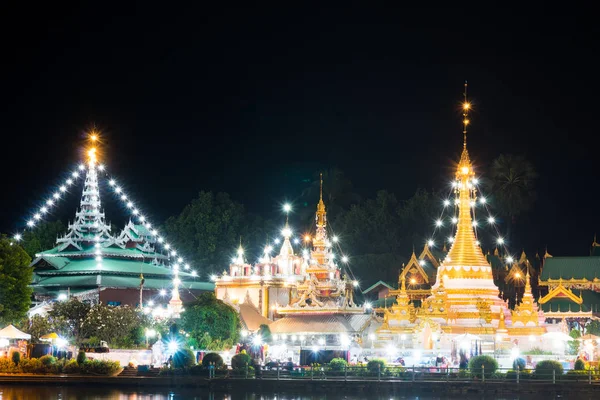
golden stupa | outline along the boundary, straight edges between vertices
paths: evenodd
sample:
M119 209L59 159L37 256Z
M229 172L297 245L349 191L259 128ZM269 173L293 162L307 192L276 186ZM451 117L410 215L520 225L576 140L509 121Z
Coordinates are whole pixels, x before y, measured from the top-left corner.
M499 290L493 279L492 269L485 257L476 236L473 214L478 201L474 169L467 148L467 137L468 115L471 105L466 100L466 83L465 86L465 101L463 105L463 149L455 174L455 203L458 208L457 226L451 248L437 270L436 281L431 288L431 295L423 300L420 307L414 307L408 300L404 280L400 290L394 292L397 296L397 304L384 310L384 321L378 332L380 339L396 341L395 336L412 337L412 347L428 349L451 347L453 338L460 336L491 342L508 339L513 336L524 336L529 338L543 334L546 330L544 326L543 317L538 311L531 294L531 286L527 284L523 303L517 307L515 311L510 311L506 302L499 297Z

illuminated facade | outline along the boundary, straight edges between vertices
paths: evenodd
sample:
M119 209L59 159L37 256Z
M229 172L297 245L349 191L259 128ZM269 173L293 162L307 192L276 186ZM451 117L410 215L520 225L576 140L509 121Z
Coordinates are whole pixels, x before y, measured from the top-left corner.
M131 219L119 233L113 233L112 227L106 220L101 201L100 183L103 167L97 164L95 148L91 148L88 153L90 160L71 176L56 194L40 210L38 217L54 204L74 181L79 176L85 177L79 208L76 212L74 221L68 224L68 233L57 239L55 248L38 253L31 264L34 270L31 284L36 302L43 307L45 303L70 297L94 303L100 302L111 305L129 305L137 307L145 307L148 311L176 317L182 309L182 300L191 300L201 292L214 290L213 284L199 281L188 265L179 264L173 252L159 252L155 248L162 239L142 215L135 224ZM148 309L147 302L165 303L172 299L168 307ZM30 221L29 226L34 226L34 221ZM128 197L121 194L123 200Z
M457 348L453 338L460 337L478 338L481 343L494 348L502 342L520 338L521 342L532 345L546 330L543 317L533 299L528 275L523 301L512 312L500 297L498 288L494 282L492 268L483 253L475 233L472 212L477 199L474 169L466 146L466 126L468 122L465 111L463 151L456 169L454 184L458 214L456 231L450 249L436 271L434 280L413 253L408 269L404 268L400 276L400 289L396 291L396 304L384 310L382 326L377 330L378 338L384 342L399 343L401 337L404 346L428 350L448 350ZM414 299L422 299L420 306L415 306L409 293L411 285L416 286L413 290ZM426 286L432 282L429 291ZM468 110L467 102L464 110Z

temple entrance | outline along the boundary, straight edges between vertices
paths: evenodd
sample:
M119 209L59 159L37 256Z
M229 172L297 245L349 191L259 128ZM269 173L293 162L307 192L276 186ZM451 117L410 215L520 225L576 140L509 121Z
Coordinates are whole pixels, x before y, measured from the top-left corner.
M430 325L427 321L424 326L422 331L421 332L421 341L423 345L423 349L428 350L432 350L433 348L433 333Z

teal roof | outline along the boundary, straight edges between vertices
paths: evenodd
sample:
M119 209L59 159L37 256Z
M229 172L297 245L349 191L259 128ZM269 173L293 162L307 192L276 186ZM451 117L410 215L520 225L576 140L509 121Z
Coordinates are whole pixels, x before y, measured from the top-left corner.
M390 285L380 280L366 289L361 293L366 294L377 287L378 286L382 286L386 287L391 290L394 290L394 288Z
M127 276L108 274L103 271L99 273L84 275L62 276L34 276L34 280L32 286L37 293L39 288L43 288L47 290L63 290L68 287L81 290L86 288L91 289L99 287L130 288L138 288L140 284L140 276ZM203 282L186 279L181 279L180 290L197 290L214 291L214 284L209 282ZM173 286L171 279L153 279L144 278L144 288L149 289L168 289Z
M372 308L379 308L390 307L398 302L396 300L396 296L391 296L384 298L378 299L375 301L371 302Z
M167 257L159 253L147 253L135 248L108 247L106 248L101 248L102 254L104 256L116 256L132 258L144 258L151 259L155 258L164 259ZM46 255L51 256L55 255L65 257L77 257L92 256L96 249L92 247L82 250L69 250L59 251L57 246L55 248L38 253L36 256L42 256Z
M591 311L595 313L600 312L600 293L589 290L582 290L581 295L583 302L581 306L567 298L563 297L555 297L545 303L540 305L544 312L566 312L571 311L575 312L578 311L589 312ZM579 295L576 290L572 292L576 295Z
M103 257L102 264L102 271L124 274L134 274L138 275L142 273L145 275L172 276L172 270L166 267L136 260L119 259L115 259ZM73 274L95 274L99 271L96 267L97 263L94 259L70 259L63 257L42 257L42 259L57 269L52 269L36 270L34 266L34 273L42 276ZM191 274L180 270L179 276L182 280L187 277L194 278Z
M600 256L591 256L587 257L549 257L545 259L544 265L540 279L543 281L550 279L562 279L567 280L572 278L575 279L582 279L593 280L596 278L600 279Z

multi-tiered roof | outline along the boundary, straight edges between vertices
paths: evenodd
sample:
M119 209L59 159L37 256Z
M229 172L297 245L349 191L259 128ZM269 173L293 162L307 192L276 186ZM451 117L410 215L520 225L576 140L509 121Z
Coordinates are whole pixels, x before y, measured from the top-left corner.
M76 212L74 221L68 224L68 232L56 240L56 247L39 253L32 263L34 270L32 286L37 300L54 300L62 293L98 301L100 292L108 288L121 289L167 290L171 292L175 282L179 278L181 290L212 290L212 284L200 282L192 274L181 271L174 271L170 264L169 257L155 250L156 239L144 224L135 224L130 220L120 232L113 234L112 226L107 222L101 201L100 186L98 176L99 168L94 158L84 167L86 176L79 208ZM119 299L115 298L115 303L121 303Z

